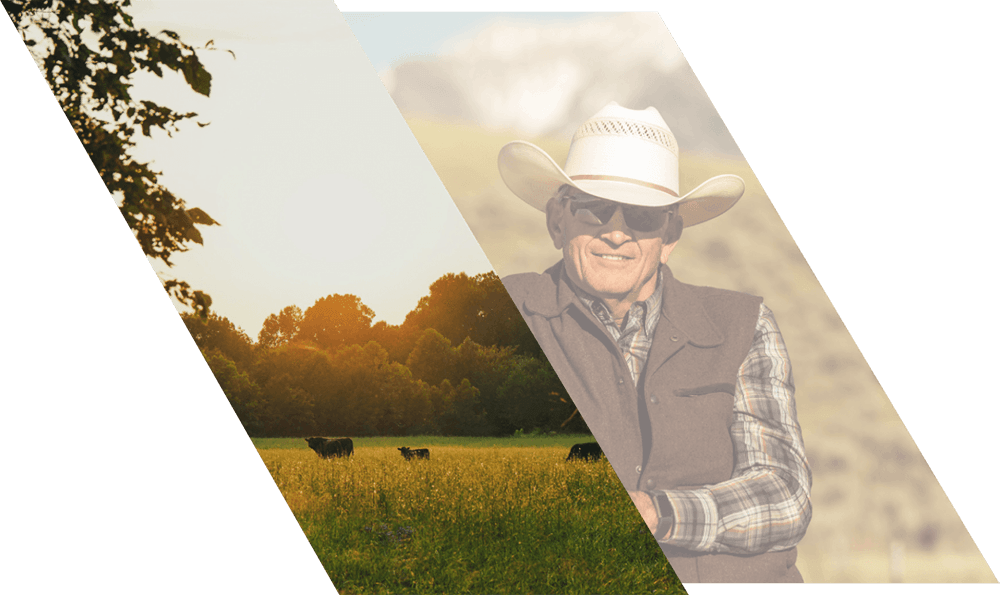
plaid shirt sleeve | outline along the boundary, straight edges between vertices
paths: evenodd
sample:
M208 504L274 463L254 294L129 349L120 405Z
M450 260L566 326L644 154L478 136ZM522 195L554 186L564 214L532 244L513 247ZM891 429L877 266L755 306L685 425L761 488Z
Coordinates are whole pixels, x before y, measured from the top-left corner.
M755 554L792 548L801 540L811 518L810 490L812 479L795 410L793 382L788 354L771 311L762 304L752 347L740 369L736 385L734 415L730 431L734 446L735 463L732 480L691 490L666 490L649 492L661 518L672 515L674 523L660 542L694 551L737 554ZM659 510L665 503L657 495L664 495L673 511Z

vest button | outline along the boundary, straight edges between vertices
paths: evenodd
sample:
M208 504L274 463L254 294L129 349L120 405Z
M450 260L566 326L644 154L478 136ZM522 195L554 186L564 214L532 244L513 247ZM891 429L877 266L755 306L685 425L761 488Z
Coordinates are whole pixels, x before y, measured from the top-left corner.
M652 404L656 404L660 401L659 400L655 395L651 395L649 398L650 403Z
M654 488L655 484L655 483L652 478L647 478L645 482L646 488L650 489Z
M642 465L637 465L635 469L635 470L637 474L641 474L642 469L641 466Z
M623 377L618 379L618 384L621 385L625 384L624 383Z
M671 341L676 342L679 340L679 336L677 335L672 335L670 338Z

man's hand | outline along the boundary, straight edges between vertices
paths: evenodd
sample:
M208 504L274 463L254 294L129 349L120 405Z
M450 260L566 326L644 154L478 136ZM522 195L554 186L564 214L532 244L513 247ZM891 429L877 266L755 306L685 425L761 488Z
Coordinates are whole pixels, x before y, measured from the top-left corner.
M643 492L637 492L629 491L628 493L648 527L651 533L655 533L658 523L658 519L655 507L649 495Z

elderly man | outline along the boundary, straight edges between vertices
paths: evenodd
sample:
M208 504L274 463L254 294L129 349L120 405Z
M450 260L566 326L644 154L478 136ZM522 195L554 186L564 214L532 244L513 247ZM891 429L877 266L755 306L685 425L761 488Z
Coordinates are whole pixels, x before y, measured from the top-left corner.
M631 111L612 102L576 130L564 169L537 146L518 140L502 148L498 164L505 183L518 197L545 213L549 235L564 258L544 273L506 276L504 284L682 582L802 582L795 565L796 548L811 518L811 476L796 415L789 359L772 313L758 297L726 290L687 285L675 279L666 264L684 229L728 211L744 193L743 179L730 175L714 177L683 196L679 195L677 142L659 113L653 108Z

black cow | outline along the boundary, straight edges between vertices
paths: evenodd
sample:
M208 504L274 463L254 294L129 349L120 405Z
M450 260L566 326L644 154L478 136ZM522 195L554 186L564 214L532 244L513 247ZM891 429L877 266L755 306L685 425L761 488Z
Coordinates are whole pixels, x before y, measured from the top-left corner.
M421 459L430 459L429 449L424 448L422 449L411 449L407 447L398 448L405 460L410 460L414 458Z
M598 461L604 453L598 443L593 442L591 443L581 443L573 445L566 460L587 460Z
M351 456L353 453L353 441L349 438L342 438L330 439L319 437L312 437L305 439L311 449L312 449L322 458L327 459L337 457Z

